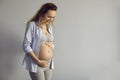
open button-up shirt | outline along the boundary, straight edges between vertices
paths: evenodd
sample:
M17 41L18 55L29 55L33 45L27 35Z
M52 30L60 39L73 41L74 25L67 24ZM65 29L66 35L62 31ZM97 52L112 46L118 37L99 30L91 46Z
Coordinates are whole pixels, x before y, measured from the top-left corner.
M23 50L25 53L24 59L22 64L23 66L23 67L32 72L37 72L37 70L38 66L28 54L29 54L29 52L33 51L35 54L36 55L38 56L39 52L39 49L41 41L42 35L43 35L42 30L41 28L38 28L37 23L33 21L31 22L30 22L27 24L24 38L23 43ZM50 69L54 69L54 66L53 57L50 62ZM52 36L53 34L51 25L46 26L48 27L48 30Z

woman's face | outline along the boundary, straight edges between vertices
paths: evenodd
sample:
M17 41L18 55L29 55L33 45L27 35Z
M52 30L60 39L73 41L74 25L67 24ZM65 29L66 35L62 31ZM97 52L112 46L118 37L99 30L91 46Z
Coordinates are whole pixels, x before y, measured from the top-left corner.
M56 11L54 10L49 10L45 15L44 17L46 25L47 24L53 23L54 19L56 15Z

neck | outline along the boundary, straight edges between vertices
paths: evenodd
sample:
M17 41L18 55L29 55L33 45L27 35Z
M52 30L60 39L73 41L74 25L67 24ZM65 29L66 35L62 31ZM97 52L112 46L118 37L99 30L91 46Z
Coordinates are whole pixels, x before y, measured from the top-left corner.
M37 22L38 26L42 28L44 28L48 25L45 23L41 22Z
M46 29L47 28L47 24L43 23L45 24L40 24L40 26L42 29Z

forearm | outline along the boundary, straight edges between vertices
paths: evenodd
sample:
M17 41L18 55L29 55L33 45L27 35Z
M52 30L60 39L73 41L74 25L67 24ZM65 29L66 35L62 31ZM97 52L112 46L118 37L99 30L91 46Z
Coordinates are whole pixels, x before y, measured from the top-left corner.
M33 60L34 60L38 65L40 61L33 51L32 51L28 53Z
M32 51L28 53L31 57L36 63L37 65L43 67L47 67L48 65L48 63L47 62L43 60L39 60L38 58L33 51Z

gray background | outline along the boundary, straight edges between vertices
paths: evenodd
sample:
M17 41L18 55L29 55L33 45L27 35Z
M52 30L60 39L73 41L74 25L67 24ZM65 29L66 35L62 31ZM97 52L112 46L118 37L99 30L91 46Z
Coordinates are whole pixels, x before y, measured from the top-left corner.
M58 8L55 24L54 30L55 42L54 40L55 46L54 54L55 60L55 69L53 75L53 79L51 80L120 80L120 26L120 1L118 0L50 0L0 0L0 80L30 80L30 78L27 72L21 65L23 59L24 53L22 50L22 42L26 25L26 23L36 12L41 6L43 3L48 2L53 2L57 4Z

